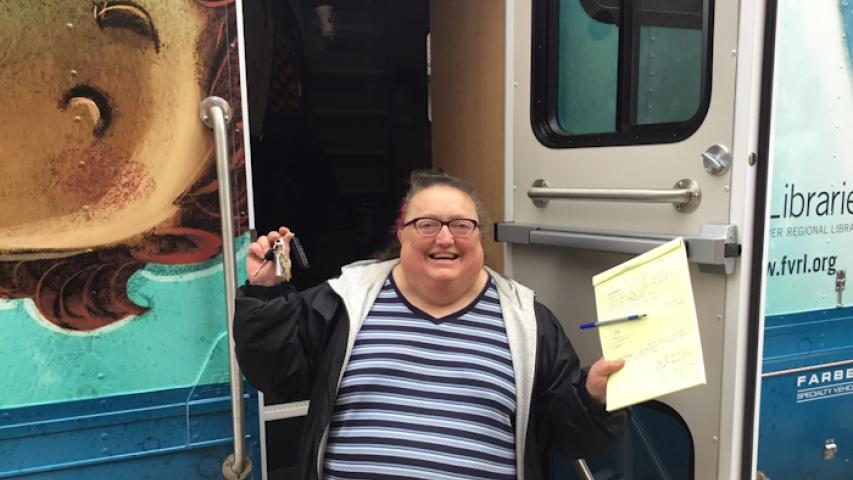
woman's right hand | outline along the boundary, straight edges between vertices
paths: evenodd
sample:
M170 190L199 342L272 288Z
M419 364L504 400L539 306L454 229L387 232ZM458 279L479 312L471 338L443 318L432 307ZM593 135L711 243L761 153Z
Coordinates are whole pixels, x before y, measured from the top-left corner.
M253 285L266 286L274 286L285 281L284 278L277 277L275 274L274 261L268 261L264 264L264 255L271 248L273 243L280 238L284 239L283 254L289 257L290 253L290 240L294 236L287 227L281 226L278 231L271 231L266 236L261 236L249 246L246 263L248 279L249 283Z

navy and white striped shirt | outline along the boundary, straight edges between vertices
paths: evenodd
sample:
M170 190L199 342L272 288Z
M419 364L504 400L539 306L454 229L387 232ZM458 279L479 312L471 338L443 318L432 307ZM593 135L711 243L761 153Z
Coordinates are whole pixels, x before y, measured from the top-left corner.
M512 362L496 288L491 278L481 294L465 309L438 320L410 304L402 297L389 276L358 334L340 386L330 428L324 463L324 478L328 480L349 479L371 479L392 480L413 478L435 480L464 479L514 480L516 476L515 433L512 426L516 408L516 394Z

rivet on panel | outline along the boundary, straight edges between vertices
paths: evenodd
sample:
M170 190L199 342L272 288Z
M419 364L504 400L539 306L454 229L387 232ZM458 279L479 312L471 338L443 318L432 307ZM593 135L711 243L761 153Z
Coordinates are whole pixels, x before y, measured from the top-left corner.
M73 29L74 27L73 23L70 22L65 24L65 28L69 30Z
M730 191L730 187L729 185L725 185L723 188L725 192L729 192Z

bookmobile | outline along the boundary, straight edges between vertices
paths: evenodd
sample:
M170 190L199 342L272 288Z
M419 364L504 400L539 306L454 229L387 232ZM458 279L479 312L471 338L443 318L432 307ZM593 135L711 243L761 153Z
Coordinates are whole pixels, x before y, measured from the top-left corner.
M270 140L249 123L258 94L256 25L276 19L261 0L59 0L51 2L0 2L0 87L5 92L0 127L0 354L0 478L52 479L99 478L288 478L307 402L278 402L243 383L231 352L228 326L235 286L245 281L244 257L254 231L278 206L301 238L313 267L296 275L305 287L382 247L412 169L439 167L474 184L489 212L487 264L530 287L558 316L585 366L601 355L597 336L576 327L596 317L591 276L678 236L686 239L707 383L634 406L629 428L606 453L580 460L554 455L551 476L556 479L853 479L853 297L846 289L846 271L853 263L853 76L853 5L847 0L344 0L333 3L334 35L315 29L315 2L287 1L299 50L300 130Z

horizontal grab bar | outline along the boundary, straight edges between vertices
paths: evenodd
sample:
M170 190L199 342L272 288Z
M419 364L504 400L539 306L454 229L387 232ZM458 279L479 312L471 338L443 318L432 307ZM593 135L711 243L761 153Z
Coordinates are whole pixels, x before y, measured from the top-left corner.
M545 179L537 179L527 191L527 195L537 207L545 207L551 199L564 199L602 201L652 203L671 203L679 212L686 213L694 211L698 206L701 200L701 191L697 182L691 179L678 180L672 189L604 189L582 188L551 187Z

